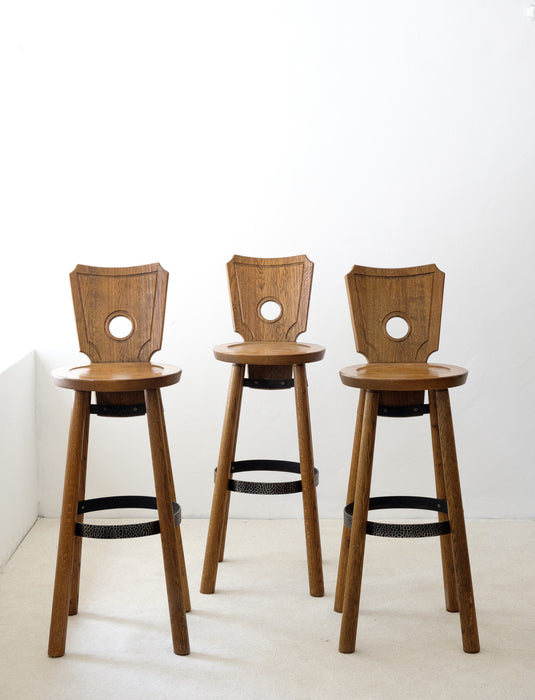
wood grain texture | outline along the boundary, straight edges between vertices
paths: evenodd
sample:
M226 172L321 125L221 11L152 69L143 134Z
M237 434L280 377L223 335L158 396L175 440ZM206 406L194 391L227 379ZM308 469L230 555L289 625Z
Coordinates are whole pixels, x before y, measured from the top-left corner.
M155 389L176 384L181 378L181 369L173 365L144 362L118 362L116 363L94 363L79 366L58 368L52 372L53 381L58 386L74 390L110 393L129 393L141 391L148 388Z
M147 414L174 650L178 654L189 654L189 642L185 612L190 607L189 594L180 530L175 525L172 505L175 495L160 388L178 383L182 370L172 365L151 364L150 356L161 347L168 273L158 264L131 268L98 268L80 265L70 274L80 349L89 356L91 363L53 370L52 377L57 386L74 390L75 396L69 439L49 644L49 656L64 655L68 614L76 614L78 607L82 538L75 535L75 519L79 501L84 500L87 463L90 403L93 391L99 404L127 405L146 404ZM129 329L115 328L112 322L119 317L131 323Z
M148 361L154 352L161 348L163 331L168 274L158 262L150 265L119 268L107 268L78 265L70 276L80 349L94 362L117 362ZM128 318L133 326L131 334L124 338L115 337L110 329L110 324L116 316Z
M71 585L75 553L75 523L81 477L81 468L84 451L85 435L91 396L90 392L76 392L71 418L66 465L62 507L52 608L49 638L48 655L52 657L63 656L65 652L68 618L71 594Z
M359 396L351 462L350 473L346 498L346 506L353 502L355 494L362 429L365 400L366 394L364 390L360 390ZM342 532L337 579L335 595L334 611L341 613L343 609L343 604L345 588L348 558L351 530L343 525Z
M295 393L298 436L300 470L302 485L302 492L309 581L310 596L320 597L324 595L324 586L322 564L322 558L316 488L314 482L314 463L312 437L307 385L306 370L305 365L296 365L295 370Z
M449 395L447 390L436 392L436 406L442 458L445 489L448 506L448 514L451 530L451 543L457 589L457 595L464 652L477 653L480 649L477 623L465 524L460 482Z
M479 643L458 471L448 389L463 385L467 380L468 370L458 366L426 362L429 354L438 349L444 275L435 265L389 270L356 266L346 277L347 287L357 350L367 357L368 363L344 368L340 372L342 383L361 390L347 498L354 501L353 521L348 544L348 533L344 530L341 545L335 609L342 612L342 620L339 650L345 653L353 652L355 647L369 500L377 411L379 406L397 407L423 404L426 390L429 395L429 406L437 498L446 500L448 512L438 514L439 521L449 520L451 533L440 537L446 607L450 612L459 609L464 651L473 653L479 651ZM403 320L407 324L403 331L387 326L391 319Z
M248 380L294 380L305 528L310 594L320 597L324 592L318 517L305 364L322 360L326 349L319 345L296 342L296 337L306 329L312 277L313 263L303 255L286 258L254 258L235 255L227 265L228 277L235 330L242 335L245 341L215 346L214 353L217 360L232 363L232 369L212 504L201 586L201 593L214 593L218 565L223 559L231 494L227 487L232 476L231 463L235 458L243 382L247 368ZM276 303L276 313L269 319L264 312L263 303Z
M257 258L235 255L229 262L227 266L234 325L234 329L247 341L294 341L298 335L306 330L313 270L313 263L304 255L282 258ZM276 302L280 307L280 316L272 321L262 316L262 305L266 302Z
M431 353L438 349L441 317L444 274L434 264L417 267L390 269L365 267L355 265L346 277L346 283L357 351L365 356L369 362L425 362ZM407 336L401 339L392 338L387 331L387 324L390 318L404 318L409 328Z
M212 504L203 569L200 589L201 593L209 594L214 593L222 538L224 529L224 520L228 515L228 482L231 472L231 464L235 450L243 387L244 365L233 365L229 387L215 483Z
M166 442L163 411L158 389L145 390L145 398L157 503L163 557L174 652L179 655L188 655L190 650L185 608L183 580L172 506L174 498L168 447Z
M266 342L252 342L234 343L219 345L214 348L214 354L217 360L228 362L255 365L281 366L315 362L321 360L325 354L325 348L319 345L296 342Z
M339 646L339 651L343 653L351 653L355 650L363 566L366 532L366 527L371 484L379 392L366 392L363 416L362 431L359 449L358 467L356 477L355 492L353 497L354 507L346 573L346 577Z
M459 386L465 383L469 372L464 368L453 365L422 363L371 363L346 367L339 372L343 384L357 388L378 391L404 392L433 389L437 390Z

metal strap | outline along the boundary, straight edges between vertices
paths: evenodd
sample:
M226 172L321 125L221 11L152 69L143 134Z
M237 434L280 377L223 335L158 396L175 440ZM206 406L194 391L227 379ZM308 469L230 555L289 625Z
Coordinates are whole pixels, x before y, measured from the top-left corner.
M292 378L286 379L266 379L244 378L242 386L255 389L267 389L272 390L293 388L294 384L294 380Z
M401 523L384 523L367 521L366 534L385 537L404 538L424 537L444 535L451 532L449 520L426 523ZM375 497L369 499L369 510L401 508L407 508L429 510L438 512L447 513L447 501L442 499L411 496L389 496L385 497ZM344 509L344 526L350 529L352 524L354 504L350 503Z
M282 495L302 492L302 481L262 482L252 482L233 479L228 479L228 491L252 494L263 495ZM235 473L261 471L267 471L282 472L296 474L300 474L300 464L296 462L277 460L267 460L260 459L256 460L244 460L231 463L231 473ZM314 467L314 485L317 486L319 482L319 471Z
M378 407L378 416L389 417L404 417L421 416L429 413L429 404L414 404L406 406L392 406L380 404Z
M131 524L105 525L99 525L75 522L75 535L82 537L87 537L101 539L115 539L141 537L160 533L160 524L158 520ZM85 500L78 503L78 515L98 511L125 508L136 508L157 510L157 501L155 497L139 496L114 496ZM178 503L172 502L175 527L181 523L181 509Z
M144 403L140 404L128 405L98 404L90 404L90 413L100 416L115 417L129 417L141 415L146 415L146 407Z

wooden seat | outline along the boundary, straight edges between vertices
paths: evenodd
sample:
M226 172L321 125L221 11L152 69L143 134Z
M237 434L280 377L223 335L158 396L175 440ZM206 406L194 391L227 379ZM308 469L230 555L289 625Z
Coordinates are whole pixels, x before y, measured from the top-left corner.
M339 651L351 654L355 649L366 534L395 537L440 536L446 607L448 611L459 611L464 652L479 652L479 643L454 436L448 389L465 384L468 372L464 368L440 363L427 363L428 356L438 349L442 303L444 274L434 265L400 269L382 269L354 266L346 280L357 351L366 356L368 363L344 368L340 373L341 381L348 386L358 388L360 392L341 547L334 609L342 613ZM436 488L436 498L405 496L370 497L370 489L377 417L411 417L430 414ZM395 524L368 521L368 510L414 508L438 512L438 522ZM425 392L429 402L424 404Z
M158 263L139 267L103 268L78 265L70 276L80 349L90 358L90 363L55 370L52 374L55 385L75 391L69 437L48 652L53 658L65 654L68 615L76 614L78 610L82 536L109 539L161 534L162 547L174 651L178 654L189 654L189 643L185 611L190 609L189 596L180 529L180 508L176 502L160 388L178 383L182 373L178 367L149 362L152 354L161 347L168 274ZM85 499L85 490L90 414L118 417L147 416L155 485L156 498L148 496L120 496ZM97 525L84 522L84 513L117 508L137 508L158 509L158 520L127 525ZM94 392L96 400L90 403Z
M201 586L201 593L214 593L218 563L223 560L231 490L252 494L282 494L302 492L309 578L309 588L311 596L322 596L324 592L319 525L315 487L319 476L314 468L305 364L322 360L325 350L322 346L296 342L296 337L306 329L313 265L304 255L285 258L263 259L235 255L227 266L234 323L234 328L245 341L216 346L214 350L215 357L220 361L232 363L231 376L215 483ZM243 386L254 389L295 389L299 454L299 462L272 460L235 460L238 428ZM234 478L235 473L269 471L297 474L301 477L298 481L273 482L243 481Z

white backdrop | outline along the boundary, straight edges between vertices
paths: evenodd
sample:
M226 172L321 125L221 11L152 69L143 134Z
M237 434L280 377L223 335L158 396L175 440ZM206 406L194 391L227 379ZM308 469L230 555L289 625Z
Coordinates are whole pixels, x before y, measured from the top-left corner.
M230 367L212 358L212 345L233 340L225 265L234 253L271 257L305 253L316 264L306 339L326 345L326 359L308 369L316 463L320 470L319 502L321 517L340 517L345 496L357 395L339 383L338 370L356 360L343 277L353 264L400 266L436 262L446 273L441 349L433 358L470 368L469 382L452 395L466 513L472 517L528 517L534 515L533 378L533 282L535 209L535 23L526 16L526 0L466 0L439 5L425 0L366 2L332 0L143 2L99 1L5 2L0 9L2 182L1 228L4 242L2 285L4 328L12 328L1 345L37 348L37 426L41 515L59 515L71 394L53 387L48 374L53 367L78 360L68 275L76 264L128 265L159 261L171 273L162 359L183 366L183 380L163 393L180 504L186 517L208 516ZM89 495L151 491L152 480L144 419L120 422L94 419L90 450ZM433 492L433 480L427 420L380 422L373 489L376 494ZM297 458L292 392L246 394L238 457ZM299 497L263 498L236 495L232 514L241 517L291 517L300 513Z

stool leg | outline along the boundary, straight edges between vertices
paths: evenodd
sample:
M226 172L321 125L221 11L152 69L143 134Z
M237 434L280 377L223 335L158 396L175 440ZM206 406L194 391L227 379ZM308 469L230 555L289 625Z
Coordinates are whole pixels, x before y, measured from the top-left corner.
M310 595L319 597L324 595L324 583L323 579L321 546L316 489L314 482L314 465L309 407L306 372L305 365L296 365L294 369L294 384L296 404L297 423L304 517L308 566Z
M72 575L70 596L69 615L74 615L78 612L80 577L82 546L83 537L75 537ZM90 412L88 410L83 427L84 432L83 436L78 497L79 502L85 500L85 491L87 468L88 441L89 433ZM77 517L79 521L83 523L83 514Z
M451 531L451 538L462 635L464 652L474 653L480 650L469 557L462 501L449 394L447 390L436 391L436 404L444 473L444 477Z
M168 448L165 444L165 425L158 389L145 390L145 399L154 474L165 574L170 615L174 653L181 655L189 654L189 642L180 567L180 563L172 504L173 499L170 480L170 467L168 463Z
M185 611L190 613L191 605L187 575L180 524L175 529L180 566L180 570ZM171 497L174 502L177 502L176 493L173 476L169 451L166 427L165 420L162 424L162 433L163 443L165 450L165 459L168 470L169 479L171 490ZM161 396L159 392L158 397L161 414L164 417L164 411Z
M362 428L365 394L364 390L360 390L354 439L349 480L346 501L346 506L352 502L354 497L355 493ZM347 564L351 530L344 525L342 534L335 599L334 610L337 612L342 612L346 578Z
M236 435L241 404L245 366L234 364L232 368L226 408L213 497L205 555L201 584L201 593L210 594L214 592L217 573L222 534L226 509L226 501L232 461L236 442Z
M452 548L450 534L440 536L441 555L443 575L446 609L450 612L458 612L458 606ZM431 431L437 498L443 500L447 500L444 481L444 473L442 459L442 453L436 405L436 396L434 391L429 391L429 402ZM448 520L448 514L439 512L438 517L439 521L443 521Z
M219 552L218 561L222 562L224 558L225 546L230 505L231 491L227 488L225 500L222 529L221 530L221 536L219 546ZM236 417L236 423L234 431L234 437L230 460L231 464L235 458L238 434L240 411ZM232 474L229 474L229 478L232 478Z
M371 391L366 391L363 420L362 435L360 445L354 504L354 508L347 565L347 569L339 647L339 651L343 653L352 653L355 649L364 553L371 481L377 416L379 401L379 392Z
M67 454L63 499L58 545L56 570L53 599L48 652L49 656L56 657L63 656L65 652L66 636L74 558L75 540L74 530L80 483L81 466L84 447L85 427L87 423L91 393L87 392L75 391L71 420Z

